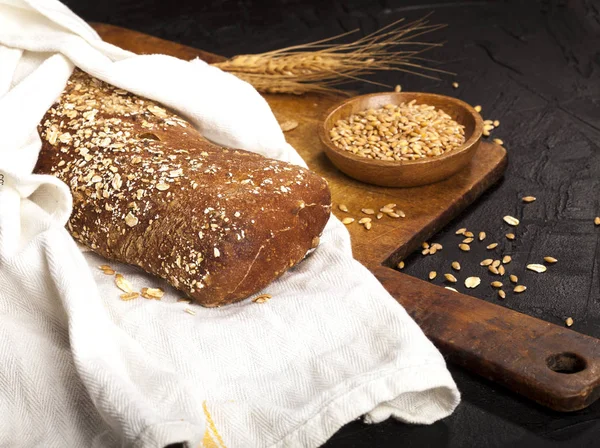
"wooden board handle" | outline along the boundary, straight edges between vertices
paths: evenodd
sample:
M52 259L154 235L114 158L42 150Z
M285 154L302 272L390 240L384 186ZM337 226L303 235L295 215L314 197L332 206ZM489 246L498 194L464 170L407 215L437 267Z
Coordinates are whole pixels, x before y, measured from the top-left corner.
M467 295L460 294L401 273L391 268L380 266L373 271L386 289L403 305L447 359L491 380L502 384L512 390L556 411L574 411L587 407L600 397L600 340L570 330Z

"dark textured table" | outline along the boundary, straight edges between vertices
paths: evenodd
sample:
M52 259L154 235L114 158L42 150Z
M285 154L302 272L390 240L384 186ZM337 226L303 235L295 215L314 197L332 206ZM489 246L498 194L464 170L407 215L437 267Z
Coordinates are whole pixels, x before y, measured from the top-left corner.
M509 295L502 305L562 326L566 317L574 318L573 330L600 338L600 227L594 227L593 218L600 215L600 0L539 2L459 1L430 3L382 0L253 2L249 0L223 1L106 0L99 2L69 0L65 3L85 19L123 26L227 56L264 51L323 38L359 27L369 33L402 17L413 20L433 11L432 21L449 25L427 38L447 44L428 54L435 66L458 74L436 81L401 73L380 73L371 79L392 85L401 84L403 89L454 95L470 103L483 105L483 118L499 119L502 125L492 133L504 141L510 159L505 178L432 240L442 243L445 250L429 258L416 254L407 260L405 272L424 279L429 271L447 272L450 261L459 260L466 272L480 273L478 262L485 254L465 254L456 249L457 239L453 232L460 227L487 232L489 240L496 239L513 258L508 270L517 274L528 289L522 295ZM600 402L573 414L559 414L543 408L463 370L449 366L464 398L454 415L431 426L409 426L392 420L371 427L356 421L341 429L325 447L356 447L429 446L433 447L546 446L584 447L600 446ZM515 242L506 241L500 218L508 213L521 219ZM540 261L547 254L560 260L543 275L523 270L526 264ZM482 286L468 293L499 304L495 292ZM380 88L364 84L354 86L363 94ZM526 195L536 196L538 201L524 206L519 199ZM458 89L451 88L455 79L460 85Z

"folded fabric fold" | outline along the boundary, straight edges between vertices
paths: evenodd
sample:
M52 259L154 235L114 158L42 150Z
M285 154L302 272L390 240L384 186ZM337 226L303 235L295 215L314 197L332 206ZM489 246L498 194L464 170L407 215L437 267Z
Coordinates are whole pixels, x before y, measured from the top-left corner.
M265 100L250 85L199 60L185 61L163 55L138 56L103 42L88 25L57 0L0 0L0 286L0 349L4 362L0 375L0 446L161 446L181 442L193 446L218 447L319 446L345 424L363 415L372 424L390 417L409 423L429 424L452 413L461 398L440 354L409 316L367 269L352 258L350 239L345 226L332 216L316 251L265 290L274 298L262 305L247 301L212 310L177 302L179 292L134 267L110 263L137 287L160 286L167 291L163 300L121 301L112 279L95 267L109 262L90 252L82 253L64 228L72 209L69 188L53 176L31 175L41 146L36 125L60 93L75 66L104 81L162 103L182 114L217 144L245 149L299 164L305 163L285 139ZM183 312L187 306L194 307L195 316Z

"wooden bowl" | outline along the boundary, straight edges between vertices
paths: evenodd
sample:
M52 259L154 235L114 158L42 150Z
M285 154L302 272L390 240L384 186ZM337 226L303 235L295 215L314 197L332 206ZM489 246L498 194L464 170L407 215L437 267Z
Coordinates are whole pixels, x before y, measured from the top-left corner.
M455 98L436 94L413 92L387 92L359 96L344 101L330 110L319 130L320 137L325 147L325 153L335 166L347 175L363 182L376 185L392 187L410 187L424 185L444 180L468 165L480 143L483 127L483 119L469 104ZM334 145L330 138L330 131L339 119L346 119L351 115L364 110L381 108L387 104L398 104L414 100L419 104L424 103L443 110L457 122L465 126L465 142L461 147L439 156L407 161L386 161L366 158L341 149Z

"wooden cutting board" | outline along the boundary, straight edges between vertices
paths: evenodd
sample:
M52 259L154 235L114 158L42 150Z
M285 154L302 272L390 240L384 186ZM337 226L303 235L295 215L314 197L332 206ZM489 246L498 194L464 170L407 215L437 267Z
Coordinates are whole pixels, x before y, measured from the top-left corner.
M354 256L371 270L393 296L402 304L449 361L455 363L558 411L571 411L585 408L600 396L600 341L595 339L479 299L448 290L398 272L393 266L431 237L501 177L507 165L506 151L500 146L488 143L481 144L470 166L447 180L433 185L409 189L385 188L364 184L347 177L335 168L324 155L317 130L328 109L340 101L341 96L303 95L264 95L279 121L295 120L300 124L285 137L297 149L310 168L329 180L334 205L342 203L348 206L353 216L359 216L361 207L377 209L388 203L394 203L407 214L405 219L385 218L375 222L370 232L356 224L348 226L351 236ZM220 56L122 28L103 24L93 24L105 41L140 54L163 53L186 59L200 58L210 63L222 60ZM334 207L337 217L348 216Z

